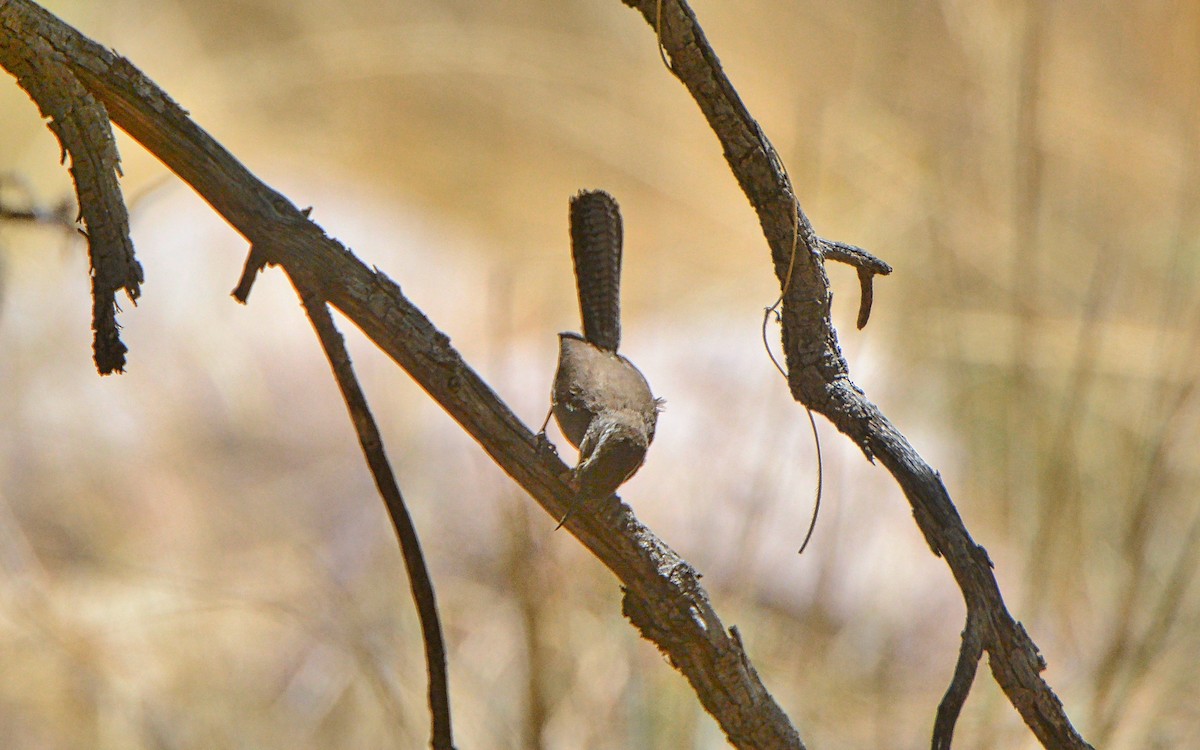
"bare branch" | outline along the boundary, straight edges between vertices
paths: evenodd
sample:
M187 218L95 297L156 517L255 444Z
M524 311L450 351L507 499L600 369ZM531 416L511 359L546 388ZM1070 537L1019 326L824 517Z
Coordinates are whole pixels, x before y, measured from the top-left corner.
M792 394L802 404L825 415L871 459L878 458L897 480L932 551L946 559L967 603L968 627L951 691L968 682L966 661L979 661L971 622L978 622L978 640L996 680L1043 745L1054 748L1090 748L1072 726L1058 698L1040 676L1045 665L1034 643L1006 609L985 550L970 538L939 476L851 380L830 317L831 293L821 260L853 258L863 284L860 324L870 311L870 277L884 271L860 256L833 257L802 211L779 157L726 78L691 9L681 0L622 0L639 11L656 31L671 72L687 86L720 140L727 161L759 217L783 291L783 342ZM130 63L89 41L27 0L0 0L0 62L12 70L39 44L106 108L110 117L190 184L249 241L254 249L238 289L248 291L251 277L263 263L282 263L293 277L321 279L322 293L425 388L553 517L561 517L574 495L561 479L567 468L528 431L450 345L448 341L384 274L368 269L279 194L255 178ZM798 734L758 679L734 630L726 630L711 607L694 570L642 526L624 504L614 503L600 511L577 517L568 527L625 584L625 612L645 636L655 642L688 679L735 746L763 748L802 747ZM958 692L949 693L944 706L954 708ZM116 162L99 160L112 173Z
M878 458L900 485L912 507L916 521L934 553L945 558L963 594L969 614L982 622L981 641L995 679L1041 743L1050 748L1090 748L1072 725L1056 695L1039 674L1046 667L1035 644L1007 610L985 550L970 537L938 474L851 380L830 318L831 292L822 263L821 242L801 208L777 153L726 77L691 8L682 0L621 0L644 16L670 61L669 69L691 93L722 145L727 162L758 215L783 292L782 336L792 397L823 415L858 444L868 459Z
M384 450L382 438L355 373L343 339L336 326L325 302L314 290L320 287L318 280L298 280L289 274L327 357L349 412L365 457L380 494L383 498L401 548L421 626L428 673L428 696L431 714L431 746L436 750L453 750L452 731L445 651L434 589L421 548L418 535Z
M87 239L93 290L93 355L100 374L124 371L126 348L118 335L116 291L123 290L135 305L143 278L141 266L135 259L127 212L118 181L119 159L107 112L78 79L68 62L44 37L8 33L0 36L0 64L16 77L18 83L35 102L60 144L62 161L70 154L72 175L85 228L80 232ZM11 32L10 14L6 12L2 20Z
M187 182L249 241L258 255L246 264L255 271L260 261L283 265L294 278L321 279L321 295L346 315L430 394L553 518L561 518L576 495L562 480L568 468L519 420L451 346L448 338L423 315L383 273L369 269L280 194L260 181L189 118L183 110L129 62L98 45L27 0L0 0L0 42L10 37L47 39L83 84L106 107L113 120ZM734 631L727 631L697 581L700 575L637 520L625 504L614 502L596 512L576 516L566 527L619 578L625 591L626 611L646 636L654 641L691 683L735 746L759 748L804 748L797 732L762 684Z
M873 279L875 275L889 275L893 270L890 265L860 247L818 237L822 258L848 264L856 268L860 284L860 305L855 327L861 330L865 327L869 319L873 303Z
M932 745L933 750L949 750L955 726L975 678L979 661L982 655L981 627L976 610L968 613L966 624L962 633L962 641L955 671L950 684L938 708L933 732Z

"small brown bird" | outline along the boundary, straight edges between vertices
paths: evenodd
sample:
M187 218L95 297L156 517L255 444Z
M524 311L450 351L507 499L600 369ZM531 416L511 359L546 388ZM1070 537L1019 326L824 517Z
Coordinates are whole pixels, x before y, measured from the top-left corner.
M660 402L654 397L644 376L629 360L617 353L620 337L619 291L622 247L622 224L618 207L613 197L602 191L582 191L570 201L570 224L572 251L584 334L561 333L559 359L552 394L552 411L564 436L580 451L572 480L585 500L608 497L640 468L655 431Z

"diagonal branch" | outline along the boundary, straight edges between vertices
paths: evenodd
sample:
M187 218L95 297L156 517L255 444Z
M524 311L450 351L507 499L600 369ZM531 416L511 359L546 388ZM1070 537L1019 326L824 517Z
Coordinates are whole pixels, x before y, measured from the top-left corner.
M283 265L292 277L320 279L322 296L352 320L370 339L403 368L554 518L562 517L575 495L561 479L568 468L519 420L451 346L449 338L432 324L383 273L368 268L285 198L259 180L188 117L174 101L128 61L99 46L28 0L0 0L0 43L44 38L106 109L112 119L190 185L250 243L256 254L247 265L247 277L261 261ZM623 503L614 503L599 513L578 515L567 528L623 583L626 611L644 635L654 641L691 683L734 746L750 748L804 748L797 732L761 682L734 630L727 630L709 602L696 571L645 527Z
M851 380L830 318L831 290L821 262L821 242L801 209L778 155L726 77L691 8L682 0L621 0L641 14L656 32L672 73L687 87L717 136L729 166L758 215L783 292L782 332L791 392L796 400L827 417L837 428L856 442L869 460L879 459L904 491L919 526L934 553L945 558L961 590L968 609L968 622L975 618L981 623L979 637L996 681L1042 744L1050 748L1090 748L1072 725L1059 699L1039 674L1046 666L1035 644L1006 608L986 551L970 537L938 474Z

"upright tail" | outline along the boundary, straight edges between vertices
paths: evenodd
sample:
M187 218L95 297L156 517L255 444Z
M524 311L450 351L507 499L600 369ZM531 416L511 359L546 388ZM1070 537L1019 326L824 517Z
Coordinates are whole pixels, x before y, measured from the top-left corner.
M570 227L574 265L581 313L584 339L600 348L615 353L620 340L620 309L619 294L622 248L622 223L618 205L610 195L602 191L582 191L570 200Z

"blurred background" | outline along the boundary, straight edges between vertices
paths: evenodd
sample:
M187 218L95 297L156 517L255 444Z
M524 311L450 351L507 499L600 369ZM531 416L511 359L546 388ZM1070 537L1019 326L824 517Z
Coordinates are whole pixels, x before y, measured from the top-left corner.
M109 0L61 0L44 5L91 37L130 58L248 166L405 290L532 428L546 413L558 331L578 329L567 239L567 198L582 187L608 189L622 204L626 228L624 349L668 402L649 461L621 494L666 541L698 567L726 624L737 625L765 682L813 748L927 747L935 709L952 673L965 609L945 564L929 553L895 484L822 420L826 483L823 513L810 550L798 558L817 478L809 426L761 347L761 314L779 293L757 222L695 105L661 64L650 27L616 0L469 2L465 0ZM820 234L869 248L897 269L878 283L871 326L857 333L854 271L832 266L836 319L853 376L943 476L972 534L989 550L1009 605L1048 658L1047 676L1079 729L1099 748L1175 748L1200 735L1200 632L1197 377L1200 365L1200 4L931 0L912 4L695 0L694 7L732 80L786 161L804 207ZM86 249L69 229L0 223L0 746L15 748L418 748L428 743L423 654L400 556L325 363L292 292L278 269L263 273L246 308L229 298L248 248L232 229L140 147L119 133L135 243L147 276L142 298L119 316L130 351L127 374L100 379L91 364ZM461 748L720 748L726 743L685 682L621 617L616 581L545 515L398 369L350 328L351 347L431 562L447 637L456 737ZM54 139L12 79L0 79L0 197L6 207L54 209L72 196ZM1031 748L1037 744L982 668L956 733L956 748Z

